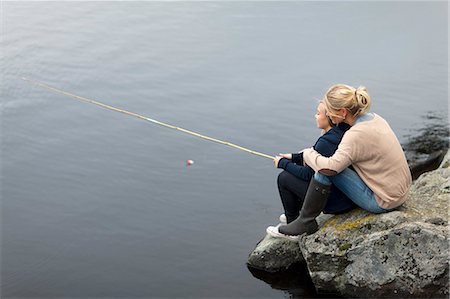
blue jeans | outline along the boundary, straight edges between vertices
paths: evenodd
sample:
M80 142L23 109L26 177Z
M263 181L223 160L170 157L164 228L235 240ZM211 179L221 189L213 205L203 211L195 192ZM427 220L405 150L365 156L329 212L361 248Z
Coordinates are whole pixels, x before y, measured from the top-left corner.
M373 213L383 213L391 211L381 208L377 203L373 192L364 182L355 171L348 168L334 176L326 176L317 172L314 174L314 179L320 183L325 185L329 185L333 184L352 200L354 203L363 209Z

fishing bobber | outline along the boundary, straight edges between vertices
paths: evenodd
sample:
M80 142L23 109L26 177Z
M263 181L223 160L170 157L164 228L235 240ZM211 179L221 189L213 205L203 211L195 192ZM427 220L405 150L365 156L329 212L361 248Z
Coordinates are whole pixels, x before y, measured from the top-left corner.
M186 164L188 165L186 166L189 166L195 163L194 162L193 160L187 160Z

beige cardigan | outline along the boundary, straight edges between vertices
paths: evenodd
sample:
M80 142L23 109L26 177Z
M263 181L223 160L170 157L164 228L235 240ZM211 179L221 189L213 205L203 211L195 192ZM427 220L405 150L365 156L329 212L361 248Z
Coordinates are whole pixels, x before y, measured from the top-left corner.
M361 178L374 193L379 206L385 209L389 209L397 207L406 201L408 192L412 182L411 173L401 146L398 140L389 125L383 118L374 113L374 118L371 120L360 122L351 127L345 134L334 155L328 158L322 156L317 152L311 148L303 150L304 162L316 171L328 169L333 170L339 173L349 166L352 165Z

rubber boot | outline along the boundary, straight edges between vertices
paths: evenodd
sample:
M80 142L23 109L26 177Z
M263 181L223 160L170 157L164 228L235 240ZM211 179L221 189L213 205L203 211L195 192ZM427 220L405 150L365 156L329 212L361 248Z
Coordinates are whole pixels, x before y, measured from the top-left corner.
M300 212L300 216L294 221L286 225L280 226L278 229L280 233L287 235L301 235L305 233L309 235L317 231L318 229L318 225L315 219L322 211L325 207L330 193L331 185L325 185L320 183L313 178L310 183L305 198L302 208Z

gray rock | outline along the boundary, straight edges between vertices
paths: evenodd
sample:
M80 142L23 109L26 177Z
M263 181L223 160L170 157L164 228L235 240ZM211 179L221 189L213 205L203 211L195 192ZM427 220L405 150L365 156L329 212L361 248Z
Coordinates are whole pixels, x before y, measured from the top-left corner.
M266 237L259 242L253 252L249 256L247 264L254 268L270 272L275 272L285 270L294 263L302 263L304 260L298 243L282 239L274 238L267 234Z
M390 297L399 292L405 295L411 295L424 297L446 294L448 287L448 249L447 230L443 227L419 222L401 224L395 228L370 235L367 239L348 251L346 255L349 263L341 274L345 277L340 281L346 281L347 286L337 285L340 289L340 293L350 295L359 294L359 296Z
M315 234L302 236L299 242L299 248L306 263L312 280L318 292L334 293L349 297L449 297L449 245L448 210L450 190L450 156L448 152L439 168L422 175L413 183L408 200L402 207L395 211L383 214L372 214L360 209L356 209L348 213L331 217L322 222L321 227ZM269 259L283 260L283 267L287 267L288 262L281 251L274 251ZM290 241L273 240L272 246L277 243ZM259 255L264 255L264 248L260 247ZM291 251L290 256L296 255Z
M303 238L300 246L316 289L320 292L332 292L351 297L390 297L397 295L420 297L429 297L444 296L448 289L448 229L444 226L439 226L422 222L405 222L391 228L371 233L365 233L363 238L359 238L355 233L345 236L340 235L338 239L331 241L329 236L318 234L316 236Z
M285 270L295 263L304 263L305 261L299 247L299 243L278 238L274 238L267 234L256 246L252 253L250 253L247 264L251 267L269 272L276 272ZM320 215L318 218L318 223L322 224L332 216L328 215Z
M371 214L360 209L344 215L332 217L316 234L302 237L300 247L317 291L335 292L350 297L382 297L403 296L426 297L443 297L448 295L449 277L448 207L450 166L448 152L441 165L437 170L424 174L413 184L408 201L397 211L379 215Z

